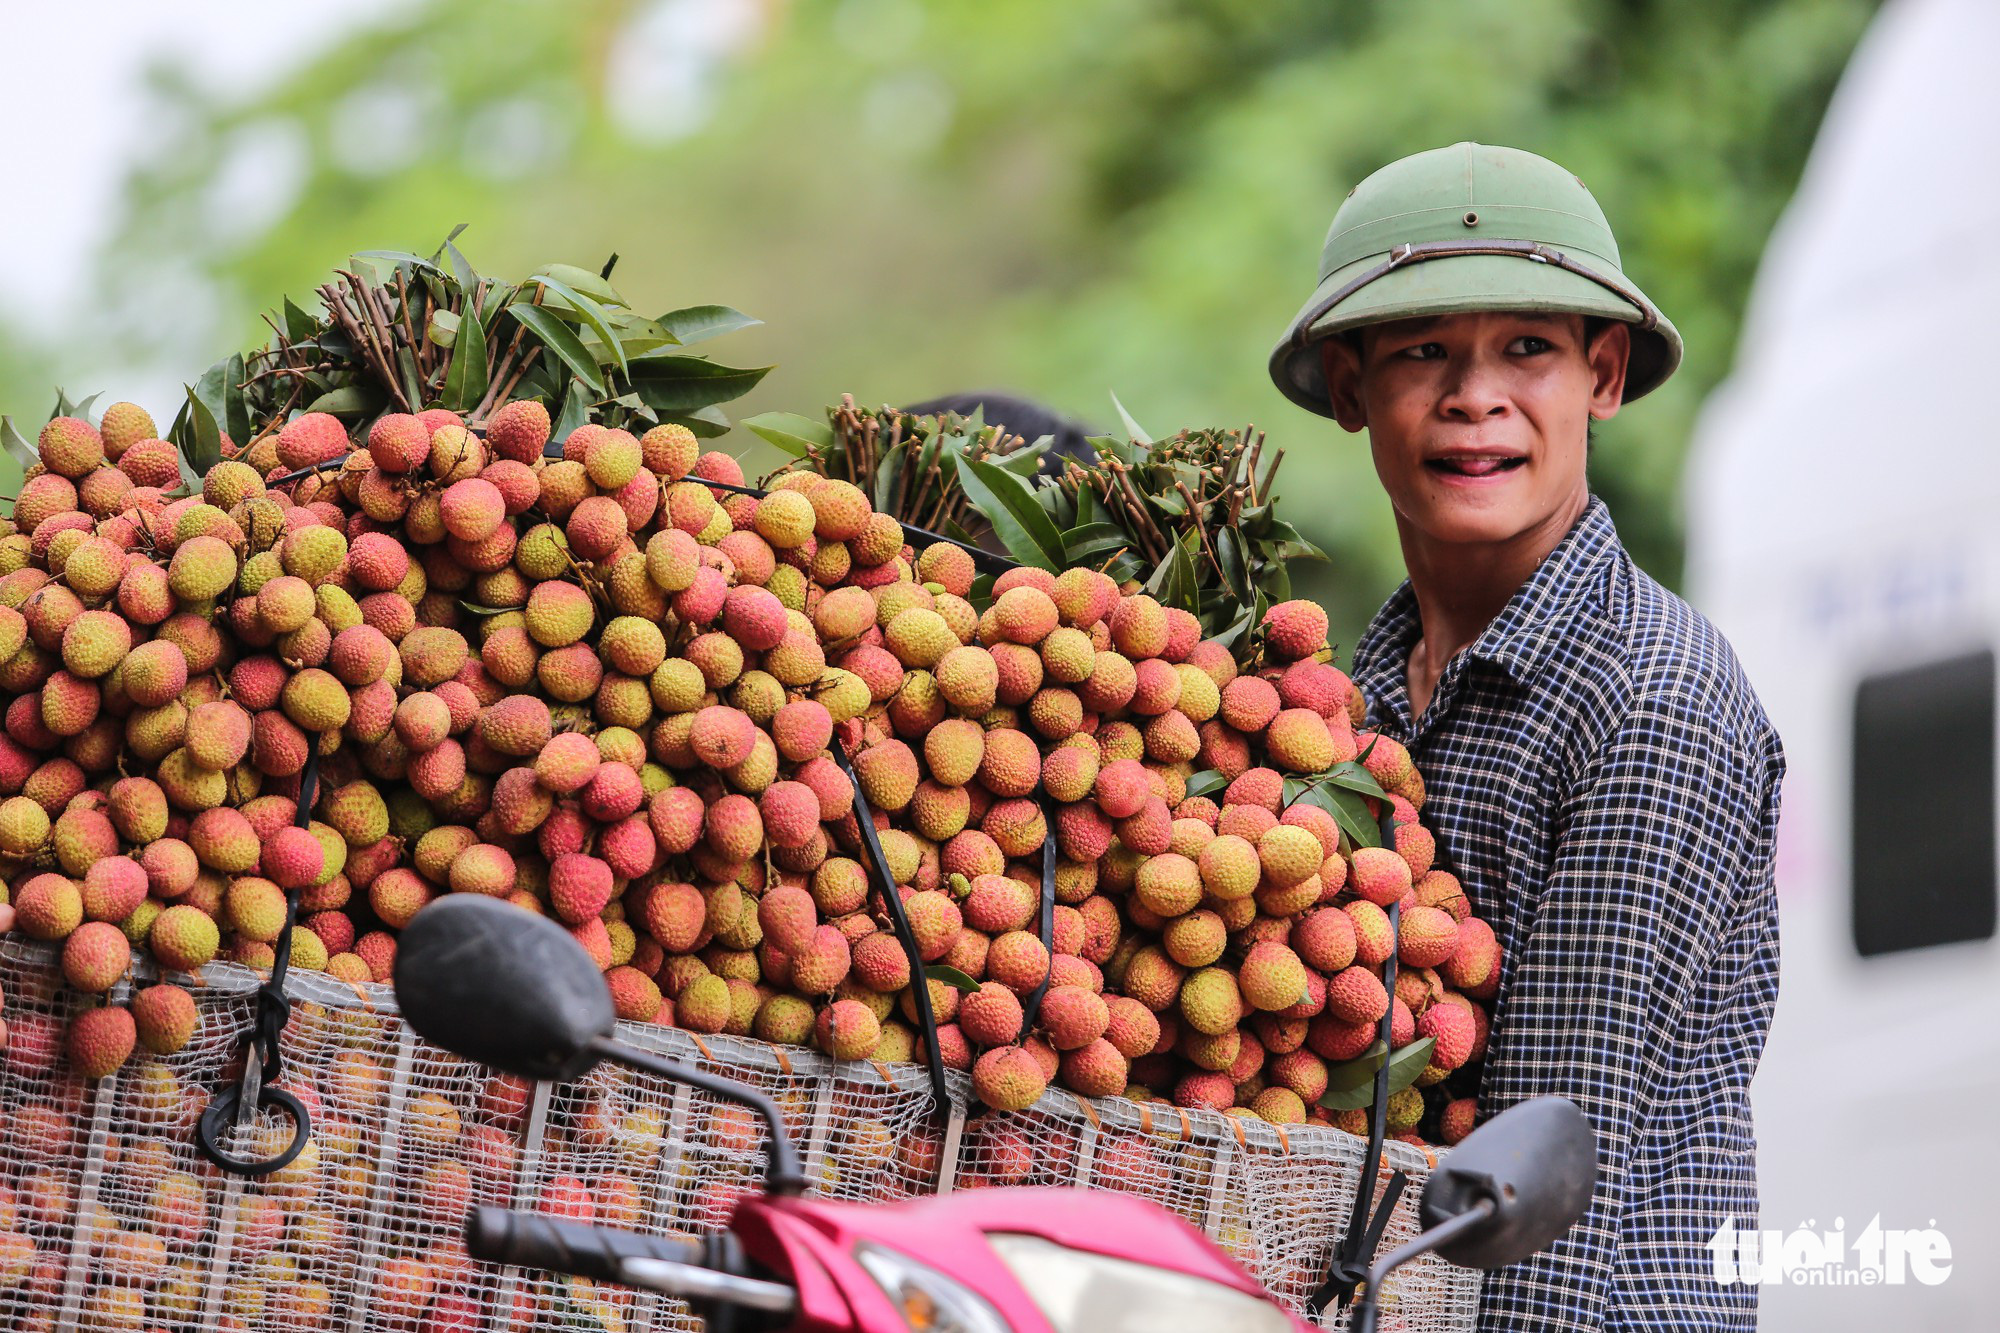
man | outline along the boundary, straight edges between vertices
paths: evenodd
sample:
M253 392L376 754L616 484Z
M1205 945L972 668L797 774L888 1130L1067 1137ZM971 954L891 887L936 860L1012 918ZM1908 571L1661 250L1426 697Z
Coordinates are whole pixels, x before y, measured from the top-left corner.
M1408 157L1368 177L1339 208L1323 252L1319 287L1271 358L1272 376L1291 400L1368 437L1377 473L1393 507L1408 574L1355 648L1354 675L1380 732L1407 745L1426 781L1425 822L1505 953L1476 1108L1480 1122L1532 1095L1562 1094L1584 1109L1597 1134L1600 1180L1589 1213L1548 1250L1484 1278L1481 1330L1754 1328L1757 1288L1715 1282L1707 1243L1723 1225L1756 1226L1755 1144L1748 1093L1777 994L1778 934L1772 863L1784 754L1728 644L1708 622L1633 564L1585 474L1589 426L1662 383L1681 358L1678 332L1620 271L1617 246L1596 202L1574 175L1531 153L1465 143Z

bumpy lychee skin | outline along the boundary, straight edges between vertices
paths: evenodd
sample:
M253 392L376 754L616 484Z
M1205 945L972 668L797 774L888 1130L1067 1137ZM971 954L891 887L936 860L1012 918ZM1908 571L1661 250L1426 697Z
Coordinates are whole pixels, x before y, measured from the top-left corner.
M16 926L30 938L52 941L65 939L85 918L82 897L75 883L59 874L35 875L20 885L13 898Z
M1478 918L1469 918L1459 925L1458 941L1451 956L1438 966L1440 973L1451 986L1468 994L1482 995L1497 983L1501 958L1501 948L1490 925Z
M880 1024L874 1013L862 1002L852 999L836 1000L821 1011L814 1025L815 1041L822 1051L838 1060L856 1060L865 1058L873 1052L881 1037Z
M1339 909L1323 908L1303 915L1292 927L1289 943L1305 963L1319 972L1330 975L1338 972L1355 961L1356 937L1353 917Z
M1345 1022L1371 1024L1379 1021L1389 1009L1389 998L1380 978L1365 966L1349 966L1328 980L1326 1013Z
M60 416L50 420L41 430L38 443L40 460L47 471L69 478L83 478L103 461L105 454L104 442L98 430L79 417Z
M1360 897L1378 906L1385 907L1400 900L1411 891L1413 884L1409 863L1391 848L1357 848L1350 860L1350 886Z
M1150 780L1143 766L1136 759L1117 759L1101 766L1093 789L1097 804L1104 814L1114 819L1122 819L1138 813L1152 794Z
M1435 1004L1416 1020L1415 1036L1435 1038L1432 1060L1434 1065L1447 1070L1459 1068L1470 1059L1477 1036L1476 1023L1469 1008L1454 1004Z
M1400 917L1398 952L1400 960L1405 966L1415 968L1436 967L1451 957L1458 946L1459 924L1449 913L1440 908L1415 905L1403 911Z
M264 845L260 863L267 877L286 891L303 890L317 883L325 864L325 851L318 839L305 829L288 827L278 830Z
M1085 985L1053 985L1045 996L1037 1017L1051 1044L1059 1051L1071 1051L1090 1044L1103 1036L1109 1024L1109 1012L1103 999Z
M1179 1011L1183 1019L1194 1031L1210 1035L1219 1035L1235 1027L1244 1015L1243 997L1235 976L1224 968L1210 967L1196 972L1183 984L1179 999Z
M119 927L104 921L90 921L79 925L65 941L61 957L61 967L65 980L79 990L96 993L107 991L124 975L131 965L131 944Z
M486 438L488 448L494 457L532 464L540 458L550 435L551 424L547 409L540 401L532 399L518 399L504 405L489 419Z
M1033 1106L1047 1088L1048 1076L1041 1064L1028 1050L1020 1046L1004 1046L985 1051L974 1063L972 1074L973 1092L982 1102L996 1111L1021 1111Z
M1289 661L1310 656L1326 645L1328 622L1325 611L1311 601L1291 600L1274 606L1266 613L1263 623L1266 647L1278 660Z
M1287 1009L1298 1003L1308 990L1308 975L1306 966L1296 953L1284 944L1273 941L1260 941L1250 947L1238 971L1238 981L1244 1000L1255 1009L1271 1012Z
M167 982L142 988L134 995L130 1006L139 1043L155 1055L171 1055L185 1047L198 1025L198 1010L192 995L181 987Z
M1130 1070L1130 1060L1108 1039L1100 1037L1081 1047L1063 1052L1061 1057L1060 1076L1065 1086L1084 1096L1097 1097L1115 1096L1125 1092Z
M71 1069L80 1077L88 1081L95 1081L110 1076L123 1066L132 1053L137 1040L136 1027L131 1013L125 1008L108 1005L84 1011L72 1020L66 1041Z
M1019 1041L1024 1019L1022 1004L1015 992L997 981L988 981L961 1000L957 1020L968 1039L983 1047L998 1047Z
M715 705L703 709L695 715L689 737L690 746L700 763L716 769L731 768L749 758L758 733L755 723L741 710L720 705Z

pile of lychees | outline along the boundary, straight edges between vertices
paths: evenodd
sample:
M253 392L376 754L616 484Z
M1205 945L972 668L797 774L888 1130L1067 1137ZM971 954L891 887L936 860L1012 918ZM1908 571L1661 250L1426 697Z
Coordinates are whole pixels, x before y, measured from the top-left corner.
M1147 1095L1289 1123L1322 1119L1360 1130L1361 1112L1321 1110L1331 1066L1363 1056L1387 1014L1396 1047L1432 1038L1429 1068L1391 1103L1391 1130L1414 1135L1428 1088L1482 1053L1500 953L1417 820L1424 789L1401 745L1359 730L1364 701L1328 657L1325 613L1304 600L1272 608L1244 665L1190 616L1092 569L1011 569L974 603L975 562L949 542L914 546L854 485L806 471L781 473L761 498L708 485L744 483L739 465L676 424L643 433L583 424L550 450L547 410L520 399L476 429L448 410L380 416L357 441L336 417L310 411L228 455L183 496L177 454L137 406L50 421L0 544L0 873L9 889L0 928L59 945L69 985L116 997L141 951L169 978L82 1010L63 1034L32 1012L15 1015L9 1059L68 1058L89 1079L188 1041L197 1008L173 978L220 958L268 967L296 899L290 963L361 983L388 979L398 930L444 892L491 894L562 921L605 969L621 1018L817 1046L838 1058L917 1059L917 985L929 994L940 1055L995 1109L1026 1108L1055 1080L1084 1095ZM1392 847L1353 846L1326 808L1287 799L1287 775L1314 775L1360 757L1397 815ZM918 947L913 961L891 929L857 822L857 780ZM1056 847L1052 938L1040 938L1043 847ZM1447 1141L1470 1128L1470 1100L1435 1108ZM1186 794L1198 769L1227 780L1210 795Z

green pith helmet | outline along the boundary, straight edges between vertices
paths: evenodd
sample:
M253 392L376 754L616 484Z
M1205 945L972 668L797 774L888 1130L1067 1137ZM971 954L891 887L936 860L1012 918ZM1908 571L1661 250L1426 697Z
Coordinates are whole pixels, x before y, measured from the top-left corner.
M1270 372L1281 391L1302 408L1332 415L1318 342L1336 333L1374 323L1441 314L1510 310L1573 313L1621 320L1634 326L1623 401L1634 400L1662 383L1679 364L1683 349L1678 331L1621 271L1616 241L1595 199L1577 177L1550 160L1521 150L1464 142L1408 156L1373 173L1352 190L1333 220L1321 257L1319 285L1270 356Z

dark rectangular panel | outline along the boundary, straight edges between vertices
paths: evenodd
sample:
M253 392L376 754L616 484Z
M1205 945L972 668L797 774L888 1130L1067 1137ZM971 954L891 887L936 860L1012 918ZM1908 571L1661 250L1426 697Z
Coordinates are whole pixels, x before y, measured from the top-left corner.
M1855 946L1862 956L1993 937L1996 923L1995 757L1995 655L1989 650L1871 676L1856 687L1853 731L1852 918Z

